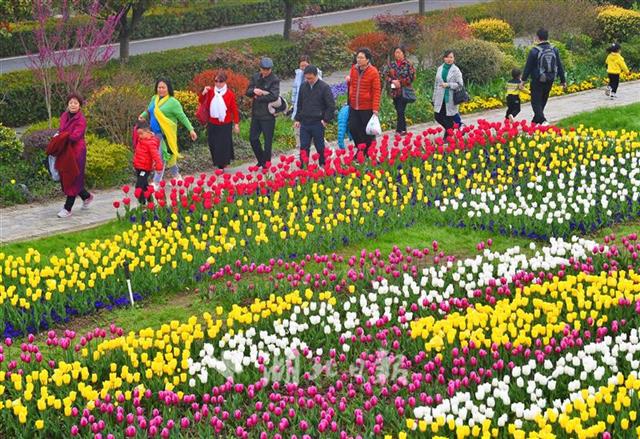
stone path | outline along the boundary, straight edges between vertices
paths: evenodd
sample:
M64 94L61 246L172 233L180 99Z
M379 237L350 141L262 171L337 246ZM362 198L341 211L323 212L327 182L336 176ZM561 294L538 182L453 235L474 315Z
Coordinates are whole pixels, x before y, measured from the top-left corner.
M55 216L63 204L62 197L47 203L34 205L24 205L0 209L0 243L24 240L65 232L75 231L92 227L112 220L116 217L112 203L123 196L119 189L108 190L95 191L95 200L90 209L85 211L80 209L81 203L79 199L71 217L66 219L60 219ZM550 99L546 112L547 119L553 122L584 111L590 111L602 107L613 107L640 102L640 81L622 83L619 92L619 97L613 101L605 97L602 88ZM506 109L502 108L463 116L464 121L468 126L480 119L492 121L502 121ZM526 102L518 119L532 120L531 106ZM434 122L409 127L411 131L421 131L429 127L434 127ZM246 172L253 161L231 168L232 172L241 170ZM289 151L284 154L291 154L295 151Z

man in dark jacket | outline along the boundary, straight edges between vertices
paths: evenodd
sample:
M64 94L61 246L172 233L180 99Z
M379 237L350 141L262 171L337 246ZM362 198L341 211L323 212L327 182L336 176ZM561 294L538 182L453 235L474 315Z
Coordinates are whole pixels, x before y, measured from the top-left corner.
M566 81L564 69L560 57L558 49L552 46L548 40L548 31L545 29L538 29L536 36L536 46L530 50L523 72L522 80L525 81L531 76L530 90L531 92L531 104L534 114L532 122L538 124L549 125L544 115L544 111L555 78L559 77L562 86L566 88Z
M252 116L250 128L250 143L254 153L258 162L258 166L265 167L267 162L271 162L272 144L275 127L275 115L269 111L268 104L275 101L279 98L280 90L280 79L272 72L273 66L273 61L267 57L263 57L260 61L260 72L252 76L250 83L246 92L247 96L253 98L252 111ZM264 134L264 151L262 148L260 141L260 134Z
M310 65L305 68L304 73L305 81L300 87L298 94L298 100L297 109L294 126L300 129L300 139L301 159L302 167L309 159L310 146L312 138L319 157L319 165L324 167L325 161L324 151L325 145L324 137L326 125L333 120L335 109L335 100L332 93L331 88L327 83L318 78L318 70L314 65Z

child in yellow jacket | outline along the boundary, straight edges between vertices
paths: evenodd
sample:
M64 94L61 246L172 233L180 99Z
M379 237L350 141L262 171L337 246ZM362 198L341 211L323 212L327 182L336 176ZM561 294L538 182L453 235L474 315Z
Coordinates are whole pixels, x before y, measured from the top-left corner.
M609 80L609 84L605 93L605 94L613 99L616 97L618 87L621 73L628 73L629 71L624 59L620 53L621 49L620 44L614 43L607 48L608 55L606 59L607 71Z

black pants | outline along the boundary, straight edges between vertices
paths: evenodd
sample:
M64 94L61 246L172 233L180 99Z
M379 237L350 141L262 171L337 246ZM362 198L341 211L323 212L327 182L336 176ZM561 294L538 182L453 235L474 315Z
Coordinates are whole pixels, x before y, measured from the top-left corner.
M507 97L507 110L505 118L509 118L509 116L515 117L520 113L521 109L520 95L513 95L509 94Z
M373 110L357 110L351 109L349 112L349 116L348 125L356 147L362 144L365 144L365 154L366 154L371 144L375 139L375 136L369 135L366 132L366 127L373 114Z
M405 112L407 104L408 104L406 100L401 97L403 96L399 96L393 98L394 105L396 110L397 116L396 132L406 132L407 127L406 124Z
M207 130L208 144L212 159L213 165L221 169L222 169L229 165L234 158L232 131L232 123L220 125L209 123Z
M65 202L64 207L67 211L71 211L73 206L75 202L76 196L67 196ZM83 188L81 192L79 194L80 198L84 201L91 197L90 193Z
M443 138L447 139L446 138L448 134L447 132L449 129L453 129L454 125L454 116L447 116L446 111L446 104L443 99L442 107L441 105L440 111L434 114L435 119L444 129L444 133Z
M140 196L137 198L141 205L146 203L146 199L145 195L144 195L148 188L148 181L151 171L148 171L139 169L135 169L136 179L135 189L140 188L141 190Z
M534 115L532 122L535 123L540 124L546 121L544 114L544 110L546 106L553 83L551 82L541 82L537 80L532 80L530 84L531 96L531 104Z
M609 82L609 86L611 90L612 93L616 93L619 85L620 75L618 74L608 74Z
M271 161L272 151L272 144L275 127L275 118L267 119L264 120L252 118L250 128L250 143L259 165L264 167L266 163ZM264 148L263 150L260 141L260 135L264 133Z
M306 161L310 162L310 148L312 139L319 156L319 162L320 166L324 166L325 162L325 157L324 153L325 149L325 144L324 140L325 128L320 120L314 122L302 123L300 127L300 138L301 160L303 167ZM306 160L304 159L303 155L306 155ZM307 154L302 154L304 150Z

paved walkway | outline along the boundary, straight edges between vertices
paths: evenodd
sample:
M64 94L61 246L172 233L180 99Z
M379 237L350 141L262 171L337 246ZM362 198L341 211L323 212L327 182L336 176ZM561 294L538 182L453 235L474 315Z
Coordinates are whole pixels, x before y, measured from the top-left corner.
M85 211L78 207L82 204L78 201L72 217L60 220L56 215L63 203L62 198L45 204L16 206L16 207L0 209L0 243L24 240L60 233L90 228L116 218L112 202L122 197L122 191L114 190L95 191L95 200L90 209ZM640 101L640 80L621 84L618 97L615 101L605 97L602 88L550 99L546 112L547 119L553 122L578 113L604 107L612 107L630 104ZM475 123L479 119L494 121L503 121L505 109L500 109L465 115L463 119L467 125ZM523 110L519 118L529 120L533 117L529 103L523 105ZM422 131L427 128L435 126L434 122L410 127L410 131ZM239 170L246 171L253 161L233 168L232 172ZM292 154L292 150L285 154Z
M135 55L203 45L221 43L236 40L281 34L283 30L283 19L269 22L226 27L163 37L140 40L130 41L130 55ZM386 12L396 15L418 12L418 0L402 1L401 2L333 12L307 17L294 18L293 28L296 29L296 22L303 18L309 21L315 27L345 24L369 19ZM28 68L28 56L23 56L0 59L0 74L21 70ZM425 5L428 11L448 8L483 2L488 0L428 0ZM113 44L116 49L112 58L117 58L119 54L119 44Z

